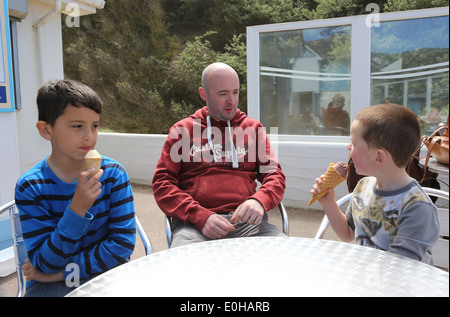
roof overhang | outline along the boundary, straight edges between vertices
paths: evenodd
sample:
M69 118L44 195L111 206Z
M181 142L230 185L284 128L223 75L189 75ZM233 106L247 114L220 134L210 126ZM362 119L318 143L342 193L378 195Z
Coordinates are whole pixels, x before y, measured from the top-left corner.
M103 9L105 5L105 0L61 0L62 7L61 12L64 14L75 16L80 16L92 14L95 14L97 9ZM55 1L53 0L37 0L40 2L46 3L50 5L54 5ZM76 6L77 10L73 10Z

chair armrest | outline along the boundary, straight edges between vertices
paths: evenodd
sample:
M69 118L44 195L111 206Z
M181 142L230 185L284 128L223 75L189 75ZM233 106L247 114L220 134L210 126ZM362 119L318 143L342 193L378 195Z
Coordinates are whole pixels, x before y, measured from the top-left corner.
M152 253L153 252L152 247L150 240L147 235L137 215L135 217L137 230L140 237L144 245L146 255L148 255Z

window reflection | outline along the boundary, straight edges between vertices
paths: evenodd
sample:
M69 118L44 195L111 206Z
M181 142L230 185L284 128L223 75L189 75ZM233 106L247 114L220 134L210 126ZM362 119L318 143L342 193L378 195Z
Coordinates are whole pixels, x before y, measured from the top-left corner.
M260 66L261 94L260 99L261 121L265 127L278 127L279 134L306 135L349 135L350 119L350 78L351 26L337 26L331 27L266 33L260 34Z
M449 77L448 69L449 63L449 18L445 17L438 17L386 22L382 22L379 27L372 27L372 42L371 71L372 75L371 88L371 104L383 103L387 99L392 102L409 106L421 119L424 134L428 134L434 131L438 122L446 122L449 111L449 101L448 97Z

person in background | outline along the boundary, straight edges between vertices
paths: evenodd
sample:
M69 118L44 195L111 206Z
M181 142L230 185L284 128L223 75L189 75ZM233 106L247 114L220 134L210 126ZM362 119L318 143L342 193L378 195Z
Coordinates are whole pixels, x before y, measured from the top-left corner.
M334 95L332 100L329 104L323 115L323 122L325 129L325 135L349 135L350 121L350 117L347 111L343 110L343 108L345 105L345 97L340 94Z

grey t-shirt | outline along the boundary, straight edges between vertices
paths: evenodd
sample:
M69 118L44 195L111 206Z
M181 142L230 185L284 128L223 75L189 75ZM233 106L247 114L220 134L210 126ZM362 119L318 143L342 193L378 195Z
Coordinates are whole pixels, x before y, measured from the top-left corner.
M431 248L437 241L439 234L439 222L436 208L428 196L422 189L416 180L404 187L394 191L381 191L376 188L377 181L373 176L361 179L355 188L346 215L349 225L355 232L356 243L362 245L388 251L433 265L431 254Z

